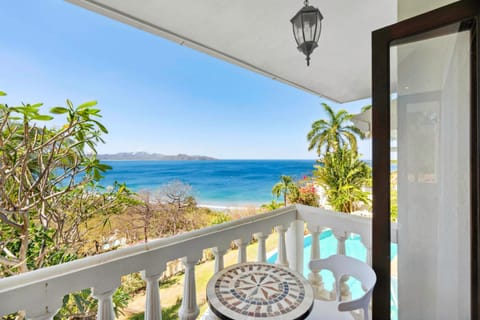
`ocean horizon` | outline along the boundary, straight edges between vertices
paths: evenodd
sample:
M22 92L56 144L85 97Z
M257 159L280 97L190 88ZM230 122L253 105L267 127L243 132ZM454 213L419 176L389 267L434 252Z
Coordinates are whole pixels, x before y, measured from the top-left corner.
M101 182L103 186L113 185L115 181L126 184L131 190L137 192L146 190L154 193L167 183L178 180L192 187L192 194L200 206L206 207L216 210L231 208L245 208L258 207L275 199L271 192L272 188L280 179L280 175L289 175L295 180L301 180L312 176L316 160L308 159L293 160L289 159L280 159L276 160L266 159L223 159L221 160L105 160L101 162L111 165L112 169L106 172ZM371 160L362 160L368 163L371 167ZM396 169L396 165L392 165L392 169ZM284 201L280 197L277 201Z
M281 175L290 175L296 180L300 180L307 176L311 176L317 160L269 160L259 159L241 160L229 159L227 160L175 160L171 161L159 160L106 160L102 162L111 166L112 170L106 172L101 182L104 186L112 185L116 181L120 183L126 183L127 187L136 192L147 190L154 193L167 183L178 180L191 186L193 195L199 205L215 209L257 207L276 198L271 193L272 188L280 179Z

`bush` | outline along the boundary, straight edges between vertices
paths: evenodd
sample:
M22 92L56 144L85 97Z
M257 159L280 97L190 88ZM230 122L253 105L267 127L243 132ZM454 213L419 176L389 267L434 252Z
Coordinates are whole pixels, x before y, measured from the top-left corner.
M304 179L296 182L297 187L296 192L292 192L288 197L289 202L292 203L300 204L317 207L319 206L319 196L316 189L315 185L305 176Z

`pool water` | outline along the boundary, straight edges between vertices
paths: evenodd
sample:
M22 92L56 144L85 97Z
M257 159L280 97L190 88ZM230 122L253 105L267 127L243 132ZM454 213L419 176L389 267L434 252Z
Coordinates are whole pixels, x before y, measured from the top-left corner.
M346 255L349 256L354 257L366 263L367 251L362 243L359 235L351 235L345 242ZM331 230L326 230L320 236L320 258L326 258L337 253L337 246L338 242ZM304 238L304 267L303 274L306 278L310 272L308 268L308 262L310 261L311 251L311 244L312 240L310 234ZM359 281L350 276L348 283L353 299L360 297L364 292ZM397 283L395 278L392 278L392 288L394 288L391 298L391 320L398 320L398 315L396 299L396 291ZM330 291L333 289L334 281L333 274L327 270L322 270L320 273L323 279L325 289ZM397 245L392 243L391 248L392 260L397 256ZM277 251L271 255L267 259L269 263L274 263L277 259Z

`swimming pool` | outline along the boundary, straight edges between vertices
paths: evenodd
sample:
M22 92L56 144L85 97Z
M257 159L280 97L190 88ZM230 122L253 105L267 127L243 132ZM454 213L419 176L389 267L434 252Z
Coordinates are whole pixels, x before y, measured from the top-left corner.
M346 255L351 256L363 261L366 261L367 253L366 249L360 240L361 239L359 235L351 235L345 242ZM338 242L331 230L326 230L320 236L320 254L321 258L326 258L329 256L337 253L337 244ZM311 244L312 240L310 234L304 238L304 268L303 273L306 278L310 272L308 268L308 262L310 261L311 251ZM397 296L396 289L397 286L396 279L392 278L392 287L394 290L391 297L391 320L397 320L398 316L396 297ZM352 295L352 299L360 297L364 292L359 281L351 277L350 277L348 282ZM333 289L334 279L332 273L326 270L322 270L320 273L323 279L325 289L330 291ZM391 248L392 260L397 256L397 245L392 243ZM276 252L268 257L267 262L274 263L277 259L277 254Z

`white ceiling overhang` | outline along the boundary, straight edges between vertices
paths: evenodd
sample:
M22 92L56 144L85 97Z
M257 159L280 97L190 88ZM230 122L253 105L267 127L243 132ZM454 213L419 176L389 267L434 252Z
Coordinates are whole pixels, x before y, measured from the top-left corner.
M311 0L310 4L319 8L324 17L319 45L312 55L310 67L307 67L304 55L297 50L291 27L290 18L303 6L303 1L283 0L185 0L181 1L151 0L66 0L80 6L211 55L320 96L339 102L347 102L371 96L371 31L396 22L397 13L397 0Z

